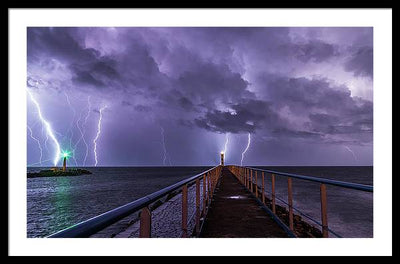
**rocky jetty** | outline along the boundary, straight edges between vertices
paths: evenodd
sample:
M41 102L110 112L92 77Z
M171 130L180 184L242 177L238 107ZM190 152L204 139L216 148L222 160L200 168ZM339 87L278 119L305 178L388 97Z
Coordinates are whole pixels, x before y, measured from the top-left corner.
M67 176L76 176L88 174L93 174L89 171L84 169L75 168L73 169L68 169L65 171L58 169L51 169L41 170L38 172L28 172L27 175L28 178L44 177L48 177Z

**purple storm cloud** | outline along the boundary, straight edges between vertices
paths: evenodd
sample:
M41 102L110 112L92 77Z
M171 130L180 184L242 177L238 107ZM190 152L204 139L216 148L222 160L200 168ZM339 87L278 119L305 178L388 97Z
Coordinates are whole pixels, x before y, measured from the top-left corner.
M262 27L246 28L159 27L151 28L89 28L29 27L27 31L27 88L41 105L42 114L51 125L62 150L72 151L77 166L93 166L97 160L99 166L190 165L213 165L219 163L219 152L223 150L226 139L225 135L229 133L229 152L227 164L240 164L242 152L247 148L249 132L251 136L251 144L246 152L245 165L373 165L373 104L372 100L373 80L373 28L266 28ZM44 161L52 159L55 149L38 118L34 105L28 99L28 164L38 164L41 153ZM101 108L102 114L101 135L97 129ZM95 137L97 157L93 153ZM160 126L164 141L160 140ZM356 160L348 149L358 156ZM164 159L168 152L168 162ZM45 165L52 166L50 160Z

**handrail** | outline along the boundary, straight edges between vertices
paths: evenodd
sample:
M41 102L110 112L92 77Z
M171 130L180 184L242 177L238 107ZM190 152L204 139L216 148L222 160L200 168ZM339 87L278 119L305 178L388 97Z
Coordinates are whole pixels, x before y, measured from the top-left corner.
M220 166L216 166L208 170L204 171L189 178L176 183L162 189L153 193L121 206L119 207L99 215L79 223L48 236L48 238L60 238L87 237L99 231L125 217L147 206L156 201L162 197L175 190L201 177L205 174L215 169Z
M299 213L303 216L310 220L316 224L321 227L323 227L322 223L321 223L314 219L309 215L305 213L304 213L296 207L294 206L293 205L293 209ZM289 204L278 196L275 196L275 198L284 204L288 206L290 206ZM336 236L336 237L341 238L343 237L341 236L329 228L328 227L328 231ZM272 193L268 191L264 191L267 193L272 194Z
M294 174L289 173L267 170L251 167L245 167L245 168L274 174L276 175L280 175L299 179L304 180L322 183L330 185L333 185L346 188L364 191L369 192L373 192L373 187L374 186L355 183L340 181L328 179L321 178L310 176Z
M294 218L293 209L304 215L302 212L293 206L293 201L292 178L314 182L318 182L320 185L320 199L321 219L321 223L317 223L314 219L307 217L308 218L322 227L322 237L329 237L329 232L334 234L335 236L340 237L340 236L330 229L328 225L327 198L327 192L326 185L332 185L344 188L369 192L373 192L373 186L348 182L334 180L309 176L262 169L251 167L246 167L230 165L230 170L245 187L259 199L258 190L259 189L257 177L258 177L257 173L258 171L262 178L261 194L262 204L266 204L265 199L266 198L265 193L269 193L265 189L265 174L267 173L271 174L271 192L270 205L273 215L275 215L279 218L276 214L276 199L280 200L288 206L288 215L289 229L294 232ZM275 185L275 176L277 175L287 177L287 193L288 197L286 202L280 199L276 196ZM255 185L255 191L252 190Z

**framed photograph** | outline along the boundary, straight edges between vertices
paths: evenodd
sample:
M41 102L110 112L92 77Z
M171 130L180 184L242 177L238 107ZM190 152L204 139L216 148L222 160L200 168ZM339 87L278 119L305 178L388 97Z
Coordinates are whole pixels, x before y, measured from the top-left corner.
M9 9L9 39L10 103L9 245L11 255L64 255L66 249L76 255L379 255L391 255L391 170L391 103L392 9Z

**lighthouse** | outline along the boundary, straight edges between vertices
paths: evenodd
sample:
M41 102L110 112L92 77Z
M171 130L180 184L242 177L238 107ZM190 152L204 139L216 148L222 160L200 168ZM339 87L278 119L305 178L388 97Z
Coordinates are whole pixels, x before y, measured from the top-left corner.
M69 156L69 153L68 152L64 152L63 154L62 152L63 162L63 166L62 171L65 172L66 170L66 161Z
M224 152L221 152L221 164L219 165L224 166Z
M65 172L66 170L66 157L64 157L63 160L63 167L62 171Z

